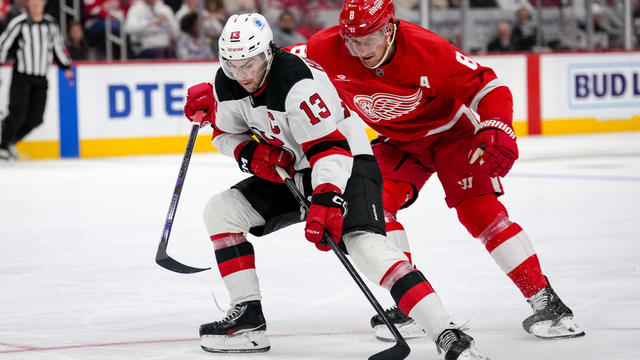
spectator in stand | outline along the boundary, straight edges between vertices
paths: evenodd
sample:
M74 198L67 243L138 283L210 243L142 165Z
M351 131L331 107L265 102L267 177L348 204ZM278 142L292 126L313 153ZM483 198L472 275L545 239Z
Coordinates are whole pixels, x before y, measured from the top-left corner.
M87 40L90 46L92 46L104 49L106 28L106 24L107 18L111 15L120 21L110 20L112 33L116 35L120 35L120 23L124 20L125 12L125 8L120 0L84 0L85 18L85 22L84 26Z
M325 27L320 20L317 12L306 12L304 15L304 20L301 25L297 28L297 32L298 32L303 36L308 39L309 38L319 31L323 30Z
M178 10L175 11L175 15L176 21L180 24L181 24L182 18L186 15L193 12L197 12L197 11L199 7L199 1L201 0L184 0Z
M84 31L83 27L80 23L76 21L71 21L68 26L68 36L67 47L70 56L72 60L88 60L89 56L89 47L84 35Z
M229 16L229 14L226 8L223 0L205 0L205 7L208 12L221 24L225 24ZM218 43L219 35L215 36L211 36L211 42L210 44L214 54L215 58L218 58Z
M535 24L533 21L531 13L527 8L523 7L516 11L516 23L512 32L512 42L515 51L531 51L536 44L536 39L537 29Z
M216 58L209 43L210 39L205 38L203 44L199 40L199 35L198 16L196 12L192 12L183 16L180 22L181 34L176 46L176 54L178 59L185 60L204 60Z
M604 4L601 6L600 19L600 25L604 31L608 34L609 42L609 48L614 49L620 49L624 48L624 7L621 1L617 0L604 0Z
M499 22L497 26L497 33L495 38L488 44L487 49L488 52L507 52L514 51L514 47L512 41L512 32L511 25L506 22Z
M633 0L632 3L632 43L634 49L640 49L640 0Z
M395 3L396 8L400 10L401 9L414 10L418 9L420 1L418 0L396 0ZM434 2L433 6L438 6L440 5Z
M139 58L155 59L170 58L174 57L173 41L179 34L178 26L171 8L163 3L162 0L137 0L130 8L126 17L125 28L128 34L130 34L133 43L137 44L136 55Z
M229 14L236 14L253 13L257 11L256 4L256 0L223 0L224 6L226 10L227 10Z
M470 7L475 8L484 7L482 8L493 7L498 7L497 1L493 0L470 0Z
M498 5L496 1L494 0L470 0L469 2L469 6L473 8L484 7L497 7ZM453 8L457 8L461 7L461 0L449 0L449 7Z
M595 3L592 6L593 21L594 25L593 44L593 50L599 51L609 48L609 37L608 35L601 25L601 18L602 8L599 4ZM587 34L586 23L582 22L578 27L577 31L576 31L575 48L579 50L590 50L587 41Z
M183 0L164 0L164 3L171 8L174 13L175 13L179 10L183 3Z
M204 35L212 39L218 39L225 23L217 17L212 14L205 8L202 13L204 29ZM180 25L182 32L182 26L181 22L184 16L190 13L197 13L199 5L199 0L184 0L184 2L180 8L175 14L176 22Z
M440 10L449 8L449 1L447 0L432 0L431 3L432 10Z
M278 18L279 26L273 28L273 35L275 44L279 47L285 47L296 44L306 42L306 38L296 30L296 21L293 13L289 10L283 10Z
M205 6L206 10L219 20L223 25L227 20L229 16L223 0L205 0ZM217 45L214 46L217 47Z

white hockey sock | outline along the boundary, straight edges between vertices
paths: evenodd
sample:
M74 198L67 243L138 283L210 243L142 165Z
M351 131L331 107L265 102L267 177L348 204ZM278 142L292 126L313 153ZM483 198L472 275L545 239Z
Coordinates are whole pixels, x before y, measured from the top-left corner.
M446 329L451 327L451 319L444 307L438 295L434 292L421 299L416 305L415 305L408 315L418 323L435 342L438 336Z

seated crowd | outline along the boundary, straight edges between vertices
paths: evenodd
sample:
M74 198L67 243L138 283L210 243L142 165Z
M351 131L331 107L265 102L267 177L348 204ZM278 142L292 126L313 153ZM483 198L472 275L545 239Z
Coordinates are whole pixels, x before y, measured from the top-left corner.
M225 21L230 15L257 11L259 3L262 8L277 9L271 20L276 44L283 47L302 42L319 30L332 24L324 24L317 15L323 11L339 9L343 3L339 0L204 0L204 7L200 9L200 0L81 0L79 10L81 21L67 21L67 46L73 60L104 60L106 44L105 35L108 27L115 36L127 36L127 59L168 59L203 60L217 58L217 41ZM519 6L515 12L512 20L496 20L495 36L485 44L475 44L470 52L508 52L536 50L537 25L532 16L534 8L527 2L525 6ZM593 5L594 41L596 50L624 48L623 0L595 0ZM0 31L4 29L10 20L24 10L26 0L0 0ZM542 42L547 48L566 50L586 50L586 24L579 22L570 46ZM633 0L633 23L635 48L640 48L640 0ZM503 0L470 0L470 8L510 8ZM430 0L433 11L460 7L461 0ZM417 11L420 0L395 0L396 6L411 11ZM46 11L56 18L60 17L59 1L48 1ZM119 58L121 49L114 45L115 58ZM547 0L546 6L557 6L553 0Z

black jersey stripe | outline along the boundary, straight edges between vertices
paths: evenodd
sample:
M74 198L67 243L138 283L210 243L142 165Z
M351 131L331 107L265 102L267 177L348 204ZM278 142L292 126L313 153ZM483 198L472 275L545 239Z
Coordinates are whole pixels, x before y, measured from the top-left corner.
M305 152L306 159L310 161L315 156L319 154L330 150L334 148L338 148L350 152L351 150L348 142L345 138L344 140L339 140L323 141L313 145Z

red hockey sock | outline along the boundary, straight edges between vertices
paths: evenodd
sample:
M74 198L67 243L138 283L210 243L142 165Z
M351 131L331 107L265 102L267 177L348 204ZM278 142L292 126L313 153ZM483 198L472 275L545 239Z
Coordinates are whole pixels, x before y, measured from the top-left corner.
M548 284L543 275L537 255L527 235L518 224L510 221L506 210L494 194L490 194L469 199L464 201L456 207L460 221L473 236L481 240L494 260L512 280L526 298L530 297Z
M255 270L255 259L253 246L246 239L241 233L225 233L223 234L217 234L210 237L214 245L215 253L220 273L223 278L231 274L241 271L251 269Z

